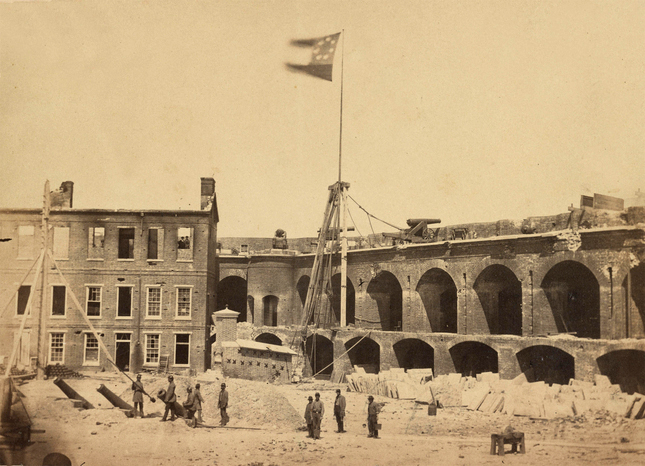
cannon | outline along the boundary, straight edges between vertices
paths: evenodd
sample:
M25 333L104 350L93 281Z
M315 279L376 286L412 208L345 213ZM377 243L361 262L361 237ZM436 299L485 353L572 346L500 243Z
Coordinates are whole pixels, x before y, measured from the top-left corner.
M408 219L406 222L410 228L404 229L397 233L383 233L383 236L387 238L392 238L395 244L410 243L420 243L433 242L436 237L436 231L428 227L428 225L441 223L441 219L427 218L417 218L415 219Z

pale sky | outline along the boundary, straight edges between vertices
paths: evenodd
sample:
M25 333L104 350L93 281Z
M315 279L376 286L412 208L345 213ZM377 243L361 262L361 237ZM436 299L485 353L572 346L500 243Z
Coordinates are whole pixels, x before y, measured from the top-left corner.
M438 217L446 224L514 219L565 212L570 204L579 205L580 195L605 194L628 198L645 185L645 1L328 1L66 1L9 3L0 1L0 207L39 207L45 179L56 189L65 179L75 182L75 208L199 209L200 176L215 177L220 215L219 236L271 236L280 227L291 237L314 236L321 223L329 186L338 180L341 59L343 63L343 180L351 184L349 194L373 215L403 228L408 217ZM291 46L289 40L318 37L344 30L335 62L333 83L286 70L285 62L308 64L309 51ZM350 203L350 211L362 235L372 233L364 213ZM374 220L375 232L393 230Z

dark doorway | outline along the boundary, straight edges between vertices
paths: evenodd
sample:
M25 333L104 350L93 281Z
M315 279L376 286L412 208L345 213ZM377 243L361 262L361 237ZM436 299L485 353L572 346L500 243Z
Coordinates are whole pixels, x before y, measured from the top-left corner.
M298 281L296 287L297 292L299 297L299 301L301 306L300 309L301 321L305 318L304 314L304 310L310 281L310 277L304 274ZM309 324L313 323L313 313L309 320Z
M318 378L324 378L328 379L333 370L333 343L327 338L318 334L311 335L306 339L305 352L312 371L312 375L318 374Z
M435 268L425 272L419 281L416 290L420 297L430 324L431 330L433 332L457 333L457 289L452 279L448 273L443 270Z
M630 312L627 318L627 327L626 334L627 338L640 338L645 336L645 264L642 263L631 269L626 276L622 284L626 298L626 312ZM628 294L631 286L631 296Z
M367 293L374 301L378 309L379 319L381 329L385 331L400 331L403 325L402 310L403 306L402 299L402 289L396 277L391 273L386 271L382 271L370 281L367 289Z
M277 326L277 319L278 297L270 295L263 298L263 304L264 326Z
M477 294L486 318L491 334L501 334L522 335L522 295L521 284L513 272L503 265L496 264L485 268L479 275L474 283L473 288Z
M217 290L217 310L221 310L228 306L229 309L240 313L237 319L238 322L247 322L247 281L243 278L236 276L230 276L223 279L218 283Z
M518 352L516 356L522 372L526 375L528 382L537 382L542 381L550 385L555 383L562 385L567 385L570 379L575 379L575 361L574 357L564 351L554 347L543 345L535 345Z
M601 374L606 375L613 384L619 384L622 391L632 394L636 392L643 394L645 391L645 351L639 350L627 350L618 350L607 353L597 359L597 363Z
M368 373L378 373L380 370L380 346L373 339L357 337L348 341L345 345L352 366L360 366Z
M341 274L336 274L331 278L332 288L332 296L331 303L334 317L336 324L340 323L341 303ZM347 277L346 282L346 324L354 324L355 320L355 291L352 283Z
M282 340L277 336L271 333L262 333L255 338L255 341L258 342L275 345L282 346Z
M479 373L486 372L498 373L498 354L494 349L487 345L477 342L462 342L452 347L449 351L453 361L456 371L460 373L464 376L474 376Z
M130 356L131 352L130 343L131 335L128 333L116 333L116 347L115 362L118 368L122 371L128 371L130 364Z
M409 369L429 368L434 370L434 349L427 343L421 340L415 339L404 339L394 344L393 348L400 368Z
M553 266L546 275L541 285L547 297L554 317L558 332L563 333L573 333L579 337L600 339L600 309L599 284L592 272L586 266L574 261L564 261Z

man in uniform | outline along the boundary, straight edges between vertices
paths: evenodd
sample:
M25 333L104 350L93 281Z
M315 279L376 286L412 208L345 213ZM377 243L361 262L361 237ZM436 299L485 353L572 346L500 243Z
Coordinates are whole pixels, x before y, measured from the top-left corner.
M133 396L134 410L134 416L136 417L138 411L141 418L145 417L143 410L143 394L144 390L143 385L141 381L141 374L137 374L136 381L132 383Z
M176 418L174 403L176 402L176 399L174 379L172 375L168 376L169 385L167 389L163 400L165 404L165 409L164 414L161 420L161 422L167 421L167 417L169 410L171 413L171 417L170 421L174 421Z
M337 422L338 428L337 432L342 433L346 432L344 429L344 422L346 403L345 397L341 395L341 390L337 388L336 392L337 394L334 405L334 414Z
M187 389L188 395L187 393L187 398L183 405L186 410L186 423L191 427L196 428L196 420L194 417L196 411L195 402L195 395L192 390L192 387L188 386Z
M219 395L218 406L220 410L221 419L220 426L224 426L228 423L229 419L228 415L227 415L226 411L228 404L228 393L226 390L226 384L222 382L221 387L221 391Z
M320 439L320 434L321 422L324 415L324 404L320 399L320 395L317 391L315 394L315 400L312 404L312 413L313 427L314 439Z
M374 397L370 395L368 398L369 403L368 406L368 427L369 433L368 437L374 438L378 438L378 432L377 428L378 418L378 408L374 401Z
M202 413L202 404L204 401L200 391L200 383L196 383L194 392L195 400L196 414L196 421L200 423L201 424L203 424Z
M313 397L309 396L308 399L308 404L306 405L304 417L306 421L308 430L308 438L313 438L314 436L313 426L312 409L313 401Z

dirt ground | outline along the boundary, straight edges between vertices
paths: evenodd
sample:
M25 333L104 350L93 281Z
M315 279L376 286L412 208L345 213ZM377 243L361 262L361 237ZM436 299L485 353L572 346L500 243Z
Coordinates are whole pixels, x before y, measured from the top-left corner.
M0 446L0 457L7 464L41 465L45 455L52 452L65 453L75 465L177 465L181 464L262 466L303 464L310 465L424 465L434 462L450 465L531 465L551 463L568 464L645 464L645 421L620 418L604 412L591 416L544 421L498 414L489 414L457 408L438 409L436 416L428 416L427 405L420 405L411 400L396 400L378 396L375 401L385 403L378 420L383 426L380 439L367 438L366 419L367 393L344 392L347 402L346 434L337 433L332 411L336 387L346 390L346 386L317 381L280 385L227 378L230 401L228 412L231 420L226 428L218 428L217 396L222 379L213 377L209 380L175 376L180 402L186 399L186 387L200 381L205 399L203 415L208 427L189 428L183 420L160 423L164 403L145 401L145 418L128 418L95 390L102 384L131 404L130 383L121 375L104 373L81 379L66 380L68 384L96 407L89 410L77 410L52 380L30 381L18 387L34 427L45 432L32 434L33 443L22 450L10 451L5 444ZM508 425L526 434L526 454L508 454L503 457L490 455L490 434L501 431ZM326 409L320 440L307 439L303 415L308 396L320 391ZM158 389L168 386L165 377L143 374L145 391L155 396Z

